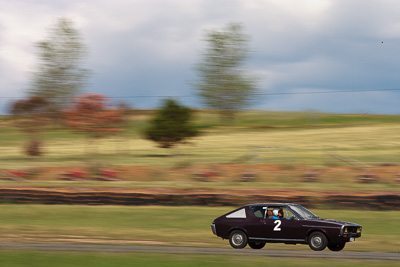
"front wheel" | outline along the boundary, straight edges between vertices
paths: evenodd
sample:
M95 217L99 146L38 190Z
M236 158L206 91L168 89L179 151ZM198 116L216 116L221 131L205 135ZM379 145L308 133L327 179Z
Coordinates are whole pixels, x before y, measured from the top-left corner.
M326 236L321 232L315 232L311 233L308 239L308 242L311 249L315 251L321 251L325 249L328 243L328 240Z
M250 242L248 243L251 248L254 249L262 249L265 245L265 243L259 242Z
M337 244L332 243L328 244L328 246L329 250L334 251L340 251L345 247L345 243L341 244Z
M231 246L236 249L240 249L245 247L247 244L247 238L246 234L243 231L237 230L233 231L232 231L229 237L229 241Z

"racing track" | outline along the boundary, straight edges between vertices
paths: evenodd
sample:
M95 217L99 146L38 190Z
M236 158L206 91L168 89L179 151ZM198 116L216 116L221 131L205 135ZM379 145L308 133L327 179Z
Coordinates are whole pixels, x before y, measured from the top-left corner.
M400 253L365 252L348 252L344 251L338 252L324 251L320 252L310 251L273 250L263 249L259 250L245 249L219 248L182 247L162 246L132 246L110 245L83 245L61 244L40 244L18 243L0 243L0 249L30 250L63 251L71 251L116 252L156 253L179 254L216 254L239 255L254 255L274 257L319 258L355 259L386 260L391 260L400 261Z

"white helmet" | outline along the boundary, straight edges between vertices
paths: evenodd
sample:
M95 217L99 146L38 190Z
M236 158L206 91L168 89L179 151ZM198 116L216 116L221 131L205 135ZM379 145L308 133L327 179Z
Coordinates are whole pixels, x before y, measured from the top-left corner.
M276 207L273 211L273 215L276 216L280 215L279 214L279 209L277 208Z

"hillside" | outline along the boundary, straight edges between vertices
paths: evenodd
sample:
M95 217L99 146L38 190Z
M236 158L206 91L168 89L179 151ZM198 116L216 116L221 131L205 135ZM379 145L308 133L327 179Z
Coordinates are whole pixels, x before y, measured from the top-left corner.
M45 166L89 165L114 166L134 165L139 166L159 166L173 168L201 165L220 164L281 164L315 166L340 166L357 165L362 166L397 165L400 141L397 137L400 129L400 121L397 116L371 115L327 114L311 112L296 113L287 112L250 111L239 113L235 121L228 125L221 125L217 113L210 111L196 111L196 119L193 123L201 130L202 134L185 145L181 145L173 149L160 149L156 144L144 139L142 133L147 126L151 117L152 111L133 111L125 132L111 138L95 140L88 140L85 135L73 133L62 127L48 127L38 135L44 146L44 156L29 158L22 153L28 137L18 129L11 117L4 117L0 124L0 168L27 168Z

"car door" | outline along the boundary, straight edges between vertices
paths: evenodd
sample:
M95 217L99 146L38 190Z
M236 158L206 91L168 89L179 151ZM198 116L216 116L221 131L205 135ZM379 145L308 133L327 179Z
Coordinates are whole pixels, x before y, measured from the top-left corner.
M282 231L282 224L283 220L279 219L273 219L266 217L263 222L262 231L262 238L269 239L267 240L278 239L282 239L285 232L286 231Z
M259 238L257 239L273 242L275 241L280 242L297 242L304 241L304 230L302 225L302 221L295 217L291 211L284 206L258 206L252 208L254 215L251 221L248 233L250 237ZM278 219L274 219L272 214L274 209L280 210L282 216ZM261 217L261 209L263 215Z
M255 239L264 238L265 235L263 234L265 230L265 219L267 210L267 206L263 205L254 205L249 208L249 215L247 219L246 226L246 230L249 238L251 239Z
M280 231L279 232L279 238L286 241L295 241L297 242L304 241L305 237L303 223L302 221L297 219L298 218L291 218L289 219L282 219L281 222L278 227L279 227Z
M252 212L252 216L248 218L247 224L246 226L249 238L254 238L267 241L271 241L281 239L283 238L284 234L282 234L282 220L278 219L272 219L270 218L272 214L272 210L278 207L271 207L260 205L256 206L251 207Z

